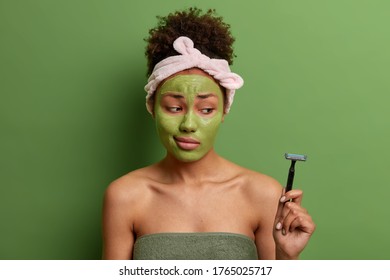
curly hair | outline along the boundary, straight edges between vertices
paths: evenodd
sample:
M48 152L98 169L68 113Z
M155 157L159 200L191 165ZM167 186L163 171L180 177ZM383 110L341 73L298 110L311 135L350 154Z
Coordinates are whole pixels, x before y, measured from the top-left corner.
M157 16L158 22L158 26L149 30L149 37L144 40L148 43L145 52L148 62L147 76L151 74L155 65L162 60L170 56L179 55L173 48L173 43L179 36L188 36L194 43L194 47L210 58L225 59L231 65L235 56L232 45L235 40L230 31L230 25L224 22L222 17L216 16L216 9L209 9L204 15L201 9L197 8L189 8L189 9L172 13L165 17Z

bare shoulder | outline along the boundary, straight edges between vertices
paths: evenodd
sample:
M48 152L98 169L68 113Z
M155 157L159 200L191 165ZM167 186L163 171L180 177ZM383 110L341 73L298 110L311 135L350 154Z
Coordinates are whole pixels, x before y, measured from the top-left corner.
M240 166L236 166L236 171L237 170L242 182L243 190L248 196L252 200L263 204L272 203L280 198L282 191L282 187L280 183L275 179L265 174L245 168Z
M110 183L105 192L105 200L114 203L118 204L133 205L137 202L139 197L144 197L148 191L147 185L150 179L148 176L149 170L153 167L149 166L149 167L142 168L128 173L122 176Z
M276 197L275 196L279 197L282 191L282 187L280 183L275 179L269 176L255 171L249 170L247 171L247 175L249 182L248 187L250 191L260 194L266 198Z

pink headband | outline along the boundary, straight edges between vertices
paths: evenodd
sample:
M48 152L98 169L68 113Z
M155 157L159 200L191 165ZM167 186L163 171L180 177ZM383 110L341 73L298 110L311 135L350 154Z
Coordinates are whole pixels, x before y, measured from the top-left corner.
M146 106L148 111L152 114L153 110L152 96L160 83L167 78L176 73L191 68L200 68L213 77L218 81L220 85L226 89L226 97L227 97L225 109L225 113L228 113L233 102L235 90L240 88L243 84L243 80L239 75L232 73L226 60L222 59L212 59L201 53L198 49L194 48L194 43L190 38L182 36L176 39L173 44L174 49L181 55L172 56L168 57L156 64L145 88L147 93L146 100Z

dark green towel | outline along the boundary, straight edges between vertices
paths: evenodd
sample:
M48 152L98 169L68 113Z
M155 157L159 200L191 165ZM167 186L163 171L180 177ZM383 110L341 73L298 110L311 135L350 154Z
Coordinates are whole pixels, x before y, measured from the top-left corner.
M243 260L258 259L256 247L254 241L245 235L233 233L215 232L197 232L195 233L160 233L144 235L137 239L134 245L133 258L135 260L218 260Z

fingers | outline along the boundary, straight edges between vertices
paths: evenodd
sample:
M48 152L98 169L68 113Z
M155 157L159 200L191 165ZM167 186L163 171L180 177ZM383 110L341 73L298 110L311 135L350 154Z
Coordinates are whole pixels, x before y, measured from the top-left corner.
M297 189L289 191L290 192L285 193L285 188L283 188L282 195L279 202L276 215L275 222L275 226L277 225L279 221L283 220L282 216L286 216L287 213L285 211L283 214L283 210L286 202L290 200L300 205L302 200L303 193L302 191Z
M284 206L282 219L284 219L281 221L282 227L282 233L292 232L293 231L297 228L303 229L302 228L304 222L305 224L305 220L309 219L310 217L307 212L307 210L298 205L293 202L286 202Z
M276 211L275 226L277 222L278 222L282 215L283 205L282 201L280 200L278 204L277 213ZM283 188L282 193L281 199L284 198L283 201L284 203L285 199L285 188Z
M314 230L315 226L311 218L306 209L304 209L301 205L303 193L301 190L294 189L286 193L283 193L279 203L275 220L275 230L281 230L282 235L286 235L288 232L292 232L298 229L303 232L312 233Z
M289 231L292 232L299 228L302 231L307 233L311 235L314 231L315 229L315 225L310 215L307 214L303 216L298 216L291 222L290 226Z
M295 189L283 194L280 200L280 202L285 202L290 200L297 204L301 205L302 200L303 196L303 191L298 189Z

